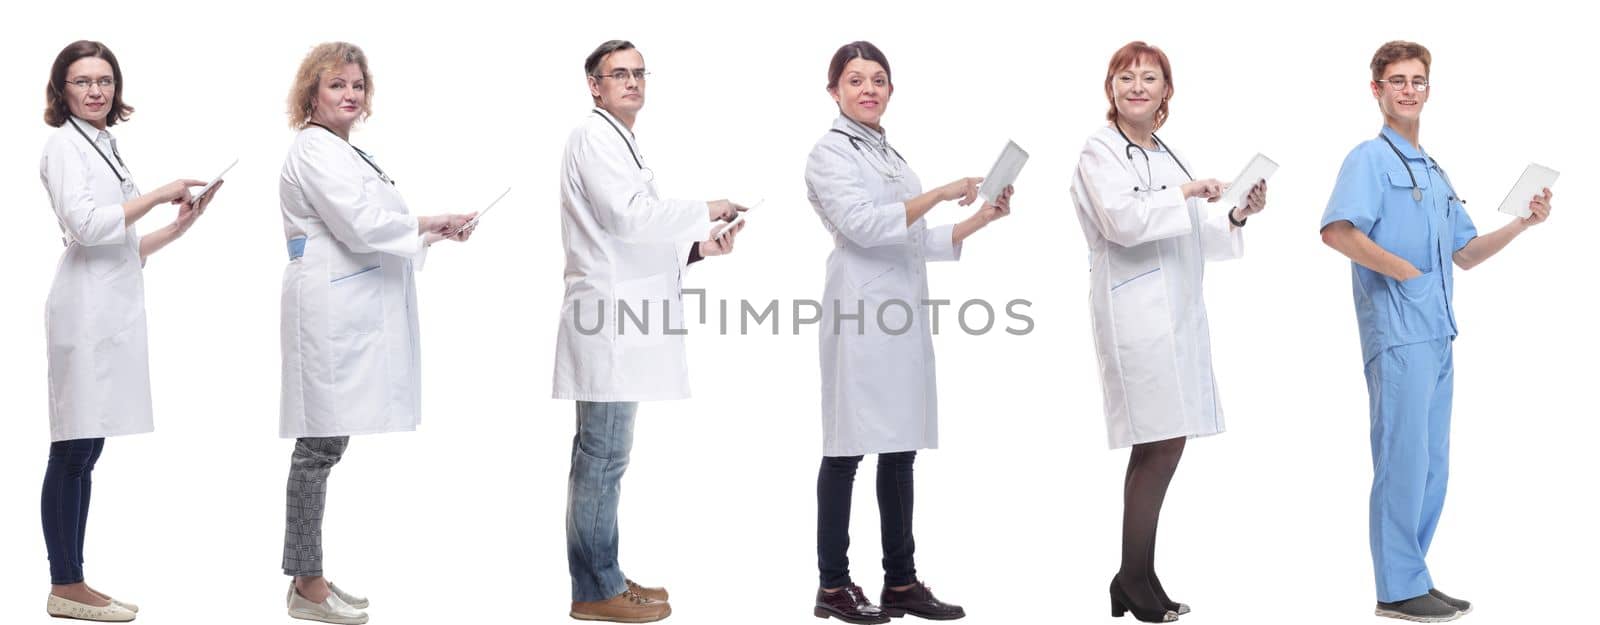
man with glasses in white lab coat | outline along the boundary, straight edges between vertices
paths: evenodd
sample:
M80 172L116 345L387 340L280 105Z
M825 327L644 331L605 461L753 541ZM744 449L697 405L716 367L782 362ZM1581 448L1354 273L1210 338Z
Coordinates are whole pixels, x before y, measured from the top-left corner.
M587 57L584 68L595 107L569 136L563 159L561 197L563 244L566 252L565 287L554 369L553 398L576 400L577 430L573 441L566 524L573 619L646 623L666 618L671 612L666 589L640 586L623 575L617 561L619 483L628 463L637 402L688 398L680 277L690 262L731 252L735 236L744 224L727 225L743 208L725 200L699 201L659 198L632 127L644 103L647 75L642 55L629 41L613 40L600 45Z

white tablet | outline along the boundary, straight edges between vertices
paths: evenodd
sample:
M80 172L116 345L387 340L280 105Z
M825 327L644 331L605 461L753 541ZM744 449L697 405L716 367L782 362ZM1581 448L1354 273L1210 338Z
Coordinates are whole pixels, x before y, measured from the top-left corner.
M1249 162L1219 199L1218 203L1231 209L1240 206L1248 193L1256 184L1270 178L1278 168L1278 163L1259 153Z
M508 187L487 206L483 210L479 211L477 215L452 233L452 236L469 229L474 228L478 225L480 219L485 215L502 199L509 193L512 187Z
M981 184L977 194L984 204L990 204L1003 192L1005 188L1013 184L1029 157L1028 153L1022 149L1013 141L1009 141Z
M727 221L725 226L717 230L718 235L743 222L748 212L758 207L764 203L764 197L753 205L746 207L746 211L739 211L736 215L734 219Z
M1530 163L1499 206L1499 211L1525 219L1532 214L1528 203L1537 195L1542 195L1544 189L1553 186L1559 175L1555 170L1535 163Z
M238 157L231 163L220 173L197 193L192 196L194 203L197 203L214 189L215 187L222 179L238 162Z

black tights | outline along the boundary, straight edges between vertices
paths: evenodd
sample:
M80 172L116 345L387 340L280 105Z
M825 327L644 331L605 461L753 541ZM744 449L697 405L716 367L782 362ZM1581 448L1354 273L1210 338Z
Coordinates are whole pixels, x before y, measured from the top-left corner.
M1131 602L1147 609L1153 609L1171 601L1162 589L1154 569L1155 542L1159 517L1166 493L1184 450L1186 438L1178 438L1135 445L1131 451L1125 480L1121 564L1117 579Z

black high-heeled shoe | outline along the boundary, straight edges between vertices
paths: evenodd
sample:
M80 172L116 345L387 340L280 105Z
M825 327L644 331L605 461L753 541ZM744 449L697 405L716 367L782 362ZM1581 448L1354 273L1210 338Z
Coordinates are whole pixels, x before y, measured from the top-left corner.
M1132 612L1136 619L1142 622L1156 623L1177 622L1178 614L1161 606L1147 608L1134 603L1118 582L1118 578L1114 576L1109 589L1111 601L1111 613L1113 617L1122 617L1125 613Z
M1161 600L1166 609L1176 613L1180 616L1192 612L1189 605L1173 601L1164 590L1157 576L1153 572L1150 579L1152 588Z

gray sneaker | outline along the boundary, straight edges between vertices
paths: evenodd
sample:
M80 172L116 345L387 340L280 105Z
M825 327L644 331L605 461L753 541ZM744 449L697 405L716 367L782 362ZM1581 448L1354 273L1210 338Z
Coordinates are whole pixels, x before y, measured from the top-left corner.
M1437 623L1457 620L1462 613L1454 607L1430 594L1425 594L1398 602L1392 603L1378 602L1374 613L1378 616L1423 623Z
M1463 616L1472 612L1472 605L1470 601L1455 598L1451 597L1436 589L1430 589L1429 594L1457 609Z

